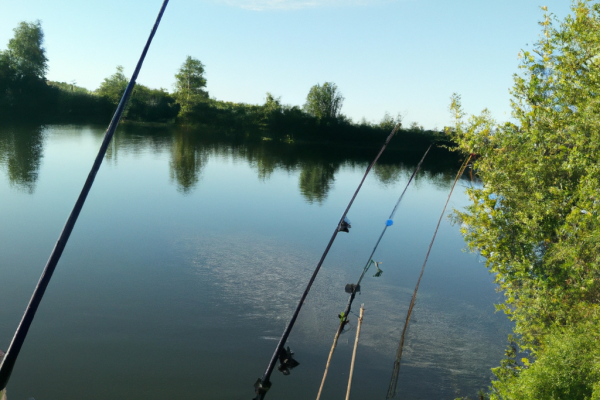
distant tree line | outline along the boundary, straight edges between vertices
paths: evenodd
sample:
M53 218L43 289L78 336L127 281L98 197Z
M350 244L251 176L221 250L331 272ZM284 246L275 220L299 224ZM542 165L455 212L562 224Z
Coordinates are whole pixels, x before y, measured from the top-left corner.
M349 142L367 143L380 142L401 120L400 114L395 117L387 113L379 123L371 123L364 120L357 124L341 113L344 98L335 83L329 82L312 86L302 107L282 104L281 99L267 93L264 105L257 105L220 101L210 97L206 89L205 67L200 60L188 56L175 75L174 92L170 93L165 89L152 89L140 84L136 85L124 115L124 120L154 123L173 123L200 127L206 131L258 140ZM0 51L0 120L37 120L41 122L105 122L110 119L128 83L122 67L118 66L114 74L104 79L99 88L93 91L77 86L75 82L53 82L46 79L48 60L43 46L44 36L40 22L21 22L14 30L14 37L10 39L6 51ZM409 129L403 129L402 147L422 147L434 140L443 140L443 135L433 131L426 131L414 123Z

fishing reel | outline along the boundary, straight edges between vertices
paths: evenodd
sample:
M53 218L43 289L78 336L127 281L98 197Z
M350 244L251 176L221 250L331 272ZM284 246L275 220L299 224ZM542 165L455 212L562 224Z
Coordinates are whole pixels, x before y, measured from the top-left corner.
M351 223L349 219L348 219L346 215L338 227L338 232L344 232L349 233L349 229L351 228Z
M258 395L252 400L259 400L264 398L264 396L270 388L272 384L268 380L263 382L262 379L259 378L254 385L256 395Z
M360 292L360 285L354 284L346 284L345 288L345 292L349 294Z
M293 359L294 352L290 350L288 345L287 350L282 348L279 355L279 360L280 364L277 369L282 372L285 376L290 374L290 370L298 366L300 363Z

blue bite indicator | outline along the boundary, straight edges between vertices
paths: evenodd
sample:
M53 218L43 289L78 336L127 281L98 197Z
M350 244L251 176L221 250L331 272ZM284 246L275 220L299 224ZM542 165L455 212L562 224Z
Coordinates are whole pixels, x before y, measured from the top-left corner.
M392 225L393 225L393 220L389 219L386 221L386 226L388 226L388 227Z

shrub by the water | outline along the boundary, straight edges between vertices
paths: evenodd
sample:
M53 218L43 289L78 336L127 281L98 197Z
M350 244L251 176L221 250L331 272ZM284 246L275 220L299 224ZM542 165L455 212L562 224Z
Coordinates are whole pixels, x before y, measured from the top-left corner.
M512 103L514 122L496 123L487 111L466 120L458 96L454 96L451 107L456 117L455 140L462 151L479 156L474 166L483 182L483 187L468 189L471 202L466 211L456 213L469 246L486 257L486 264L505 296L505 303L498 306L516 323L514 339L517 346L507 352L507 358L495 371L496 377L490 395L495 399L582 399L599 398L600 376L598 372L598 331L600 311L600 152L600 59L600 3L582 0L573 2L571 15L561 22L556 20L546 11L541 38L533 50L521 53L521 74L515 77Z

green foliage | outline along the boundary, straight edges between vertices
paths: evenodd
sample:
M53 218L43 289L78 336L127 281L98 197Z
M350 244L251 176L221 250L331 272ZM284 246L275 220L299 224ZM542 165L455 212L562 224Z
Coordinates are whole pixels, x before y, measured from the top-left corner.
M390 132L399 124L401 125L402 120L402 116L399 112L396 117L394 117L386 111L382 119L378 125L381 129L390 131Z
M338 90L337 85L331 82L326 82L321 86L319 83L311 88L307 97L304 109L307 113L319 119L332 119L339 118L344 98Z
M104 97L114 105L116 106L120 103L121 98L125 91L128 84L128 78L124 75L122 66L116 66L116 72L112 75L104 79L100 86L96 91L97 95Z
M7 52L0 51L0 108L5 108L11 104L12 97L11 88L13 85L14 76L14 72L11 67L10 63L10 59Z
M423 132L424 130L423 126L420 125L416 122L412 122L408 129L409 131L414 132Z
M41 108L48 99L44 79L47 68L47 60L43 46L44 35L39 20L35 23L21 22L14 30L14 37L9 40L8 47L6 51L0 51L0 115L4 118L21 113L25 110Z
M600 5L587 0L573 1L571 15L560 23L546 12L540 41L535 44L534 50L521 52L521 74L514 77L512 108L515 122L496 123L486 109L479 115L466 119L457 95L453 95L451 109L456 119L455 138L460 150L478 155L474 167L483 181L483 188L474 188L467 191L472 201L466 212L457 212L468 246L486 256L486 265L496 276L496 281L505 295L505 303L498 306L516 322L515 332L520 349L528 352L539 361L551 355L550 351L558 342L553 339L562 328L576 326L591 318L597 319L600 293L600 100L597 95L600 89L599 51L600 47ZM503 382L518 382L532 392L542 387L542 374L524 373L509 357L496 372L499 380L494 383L498 398L586 398L580 390L577 395L549 395L517 397ZM565 364L560 368L572 368L576 363ZM574 378L583 375L573 369ZM567 387L586 383L582 381Z
M348 118L340 114L343 98L334 83L326 83L312 87L304 108L285 104L268 92L263 105L227 102L210 99L206 90L205 67L200 61L188 56L176 75L175 91L172 95L163 89L152 89L137 83L126 108L124 118L131 121L166 123L177 119L179 123L209 127L227 135L241 136L260 140L264 138L285 141L353 142L362 145L378 145L401 119L386 113L381 122L355 124ZM8 50L0 52L0 120L36 120L40 122L81 122L85 121L104 122L109 120L128 85L122 66L118 66L114 74L104 79L98 89L92 92L73 83L57 82L47 82L43 77L47 67L47 61L42 45L44 36L39 22L33 24L24 22L15 29L15 38L11 39ZM402 131L402 141L396 141L391 145L419 151L440 136L435 132L421 130L416 132Z
M574 326L557 328L551 333L545 336L539 346L539 356L532 364L527 358L523 358L520 363L514 361L512 369L520 371L507 371L506 366L493 369L499 379L495 381L491 396L492 400L507 399L521 400L538 399L600 399L600 393L600 338L600 325L596 320Z
M47 69L47 59L43 46L44 35L42 30L40 21L39 20L34 23L22 22L14 29L14 37L8 41L8 54L12 68L14 69L18 77L34 77L40 79L44 79Z
M284 107L281 103L281 98L275 98L271 93L267 93L265 103L262 107L263 117L263 124L266 126L270 124L275 124L280 121L282 116L284 112Z
M75 82L71 83L52 81L46 81L49 86L55 87L63 91L67 92L85 94L91 95L93 93L92 92L85 88L78 86L77 86Z
M124 115L125 119L129 120L145 122L166 122L175 118L179 112L179 107L176 103L175 99L164 89L152 89L140 84L135 85ZM104 98L114 106L118 105L125 91L129 81L123 72L123 67L118 65L116 73L103 80L95 94Z
M114 111L114 105L105 98L97 95L83 88L61 82L48 82L47 93L47 97L52 99L51 104L46 104L44 108L53 114L51 115L44 115L44 120L54 122L82 122L87 121L102 122L106 122L110 117ZM35 114L35 111L28 110L30 113Z
M189 113L194 106L199 103L208 99L208 93L205 89L207 81L204 76L205 69L202 62L188 55L186 59L175 76L176 80L175 85L175 97L181 106L181 114L184 116Z
M358 145L379 146L399 120L390 117L393 121L393 126L389 123L369 123L355 124L348 120L341 118L334 120L321 120L307 113L299 107L280 103L282 101L268 93L264 105L254 105L241 103L225 102L211 99L195 104L180 122L193 126L200 125L212 129L217 130L223 134L263 140L263 138L275 139L287 142L297 141L335 143L354 143ZM413 131L400 130L398 134L399 138L391 142L390 147L423 152L431 143L446 138L438 132L428 131Z
M167 122L174 119L178 115L180 108L173 97L164 89L151 89L143 85L137 84L134 89L127 110L127 119L145 122Z

